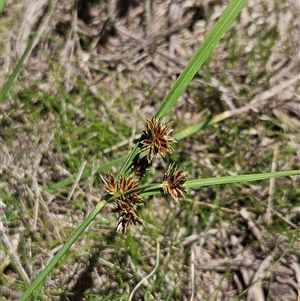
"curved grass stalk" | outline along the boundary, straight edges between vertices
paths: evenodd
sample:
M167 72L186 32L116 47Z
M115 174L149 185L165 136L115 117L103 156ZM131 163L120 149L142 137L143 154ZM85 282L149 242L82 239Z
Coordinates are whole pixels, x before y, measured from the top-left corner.
M3 86L0 91L0 103L4 101L7 94L13 83L20 71L28 55L32 49L34 43L37 35L36 33L31 35L31 38L24 52L13 71L6 82Z
M106 202L102 200L98 202L98 203L91 213L89 215L73 234L62 247L52 259L45 268L36 278L18 300L19 301L25 301L43 281L44 281L48 274L49 274L59 261L69 249L82 233L94 219L96 216L102 209L106 204Z
M214 27L205 39L194 55L191 59L166 96L159 107L155 114L155 117L165 118L188 85L199 69L214 49L217 44L223 35L228 29L232 23L238 15L247 2L247 0L233 0L226 9Z

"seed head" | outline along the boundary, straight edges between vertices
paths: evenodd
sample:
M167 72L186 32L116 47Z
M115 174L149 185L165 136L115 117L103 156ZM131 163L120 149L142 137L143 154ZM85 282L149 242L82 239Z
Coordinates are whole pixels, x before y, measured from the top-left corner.
M142 222L139 218L136 212L138 207L143 206L144 204L141 198L136 192L132 192L131 190L137 187L139 183L139 179L132 175L126 176L121 174L116 182L115 178L111 174L107 179L101 176L104 183L104 187L105 191L111 195L115 195L117 197L114 201L115 207L113 207L111 211L119 214L116 230L123 233L127 230L131 223L135 224L139 223L142 224Z
M169 193L175 201L178 201L178 197L185 195L182 193L186 192L184 187L183 186L185 182L186 182L188 178L188 173L181 169L177 170L176 166L173 164L171 165L170 165L166 173L164 173L162 186L165 193Z
M168 135L172 132L171 125L172 127L172 122L166 123L165 124L165 120L159 120L159 118L152 117L151 119L147 120L145 124L145 128L142 132L141 143L142 145L141 152L147 151L147 159L149 164L152 161L154 156L159 153L164 157L167 152L172 153L173 149L170 143L177 141L173 137Z
M142 225L143 224L142 222L133 210L129 210L127 211L123 211L121 215L119 216L117 225L116 229L118 233L119 232L125 233L131 224L132 222L135 226L138 223Z
M119 178L118 192L122 195L124 195L126 192L131 190L137 187L139 183L139 179L136 178L132 175L129 176L121 175Z
M138 222L140 224L144 224L143 223L140 219L136 213L136 209L134 209L138 206L142 206L143 204L140 198L136 195L132 200L132 198L124 200L119 200L116 202L116 206L112 209L112 212L116 212L120 214L119 215L116 230L119 232L123 232L124 234L129 227L131 223L135 224L135 226Z
M129 176L121 175L118 180L118 181L112 176L114 175L110 175L107 179L101 176L102 180L104 183L104 188L107 193L111 195L118 195L124 196L125 193L137 187L139 183L139 179L133 176L134 175Z
M116 181L112 174L110 174L107 180L106 178L105 178L100 175L101 178L104 183L104 188L107 193L111 195L116 195L118 192L118 186Z

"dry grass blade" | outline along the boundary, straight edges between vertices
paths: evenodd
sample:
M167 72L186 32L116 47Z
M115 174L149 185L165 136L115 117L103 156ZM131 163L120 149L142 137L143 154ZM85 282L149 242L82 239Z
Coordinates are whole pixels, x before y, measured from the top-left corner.
M191 280L191 294L190 301L194 300L195 290L195 264L194 266L195 255L193 249L191 251L191 258L190 262L191 262L190 266Z
M247 301L265 301L264 295L263 292L261 285L261 280L266 272L270 266L272 261L273 261L273 254L269 255L264 259L259 267L256 271L252 278L252 284L253 284L250 288L248 292Z
M8 253L14 261L14 262L17 266L18 270L20 273L23 280L27 282L28 285L30 283L30 279L25 270L18 255L16 251L16 247L13 247L12 243L11 245L11 240L7 235L5 232L4 226L2 222L0 222L0 233L1 239L6 248Z
M281 83L267 91L265 91L262 93L256 96L252 99L250 103L240 108L232 110L229 110L213 118L213 122L217 123L225 119L238 115L246 113L251 110L255 110L257 106L262 106L266 100L267 100L276 95L281 91L294 84L300 80L300 73L292 78Z
M150 279L156 272L159 266L160 249L160 245L159 240L157 240L156 257L156 261L155 266L152 272L141 280L135 287L132 291L128 299L128 301L131 301L133 299L134 295L141 285L142 285Z

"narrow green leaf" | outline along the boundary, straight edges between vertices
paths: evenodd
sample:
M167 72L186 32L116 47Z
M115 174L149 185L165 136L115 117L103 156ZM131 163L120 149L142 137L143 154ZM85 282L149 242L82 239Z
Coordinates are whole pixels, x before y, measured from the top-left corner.
M211 125L211 122L212 118L205 118L204 121L201 122L197 124L187 127L182 131L175 134L174 133L174 138L178 141L182 140L183 139L196 133L202 129L206 128L207 126Z
M282 171L266 173L254 174L244 175L230 176L211 178L206 179L190 180L185 183L185 187L188 188L199 187L203 186L218 185L224 184L237 183L255 181L264 180L276 177L290 176L294 175L298 175L300 174L300 170L291 170L289 171Z
M44 280L47 276L52 270L63 256L69 249L72 245L78 238L81 234L94 219L96 216L106 204L106 202L104 201L100 201L89 215L68 240L62 247L45 268L36 278L18 300L19 301L25 301L33 292Z
M0 103L4 101L7 94L13 82L17 76L26 58L31 50L32 47L36 37L36 34L33 34L22 56L19 60L15 68L2 88L1 87L0 94Z
M6 4L7 0L0 0L0 15L2 13Z
M241 10L247 2L247 0L233 0L226 9L212 30L208 35L202 44L198 49L174 84L162 102L155 115L157 117L162 118L166 116L174 105L194 76L199 69L216 46L221 37L230 26Z
M257 174L253 174L233 176L229 176L212 178L198 179L194 180L190 180L185 183L184 187L188 188L203 187L203 186L220 185L237 183L250 182L264 180L270 179L270 178L287 176L300 175L300 170L291 170L289 171L284 171L265 173ZM144 188L140 195L144 197L161 193L162 184L152 184Z

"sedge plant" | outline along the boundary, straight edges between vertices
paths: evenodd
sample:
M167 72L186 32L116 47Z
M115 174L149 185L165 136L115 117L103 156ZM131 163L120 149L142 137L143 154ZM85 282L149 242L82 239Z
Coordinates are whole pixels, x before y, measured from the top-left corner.
M164 192L168 194L176 201L183 196L184 192L188 189L204 186L263 180L276 177L296 175L300 174L300 170L296 170L225 177L189 180L187 172L172 163L163 174L161 183L155 183L144 185L139 184L151 165L155 156L160 155L164 157L166 153L174 152L174 142L216 121L222 118L207 119L185 134L180 133L172 137L172 123L166 121L166 117L187 86L216 46L218 42L246 4L248 0L232 0L202 44L195 53L162 102L154 115L146 121L139 140L128 156L122 157L106 164L105 168L118 164L123 163L122 167L117 175L102 176L105 193L89 215L62 247L45 268L27 288L18 300L24 301L39 287L55 267L59 261L108 202L114 204L112 211L118 214L116 230L124 233L133 224L144 224L136 212L139 207L144 205L143 201L146 197ZM8 92L19 72L25 59L33 44L35 35L30 42L12 74L0 91L0 101L4 101ZM50 189L56 189L54 184Z

